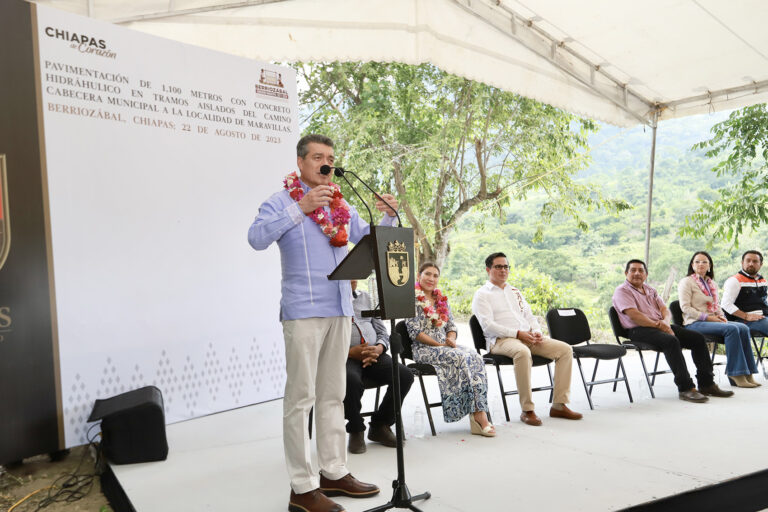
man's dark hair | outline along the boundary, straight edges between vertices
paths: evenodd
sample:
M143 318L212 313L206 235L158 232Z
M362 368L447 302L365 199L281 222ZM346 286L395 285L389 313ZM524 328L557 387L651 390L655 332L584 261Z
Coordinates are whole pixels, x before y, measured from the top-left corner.
M326 136L318 134L310 134L302 137L297 144L297 157L303 158L307 155L308 151L308 145L311 143L317 143L325 145L333 148L334 146L333 140Z
M711 257L707 252L703 251L697 251L692 257L689 263L687 276L693 275L694 271L692 266L694 260L696 256L701 254L706 256L708 260L709 264L709 269L705 275L711 279L714 279L713 261Z
M637 263L642 264L647 274L647 271L648 273L647 267L644 261L639 259L632 259L627 262L625 269L625 274L627 273L632 263Z
M486 268L491 268L495 259L499 257L503 257L508 259L506 255L502 252L497 252L490 254L485 260Z
M742 256L741 260L743 261L747 254L754 254L758 256L761 264L763 263L763 256L761 252L756 250L747 250Z

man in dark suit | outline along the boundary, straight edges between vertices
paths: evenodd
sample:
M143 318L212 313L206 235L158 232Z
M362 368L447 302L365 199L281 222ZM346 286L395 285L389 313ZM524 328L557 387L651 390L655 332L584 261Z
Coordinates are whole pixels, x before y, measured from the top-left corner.
M367 439L391 447L396 447L396 438L391 428L395 421L392 379L392 358L386 353L389 347L389 334L384 323L379 318L363 317L360 312L373 309L373 303L369 294L357 288L357 280L352 280L351 284L353 297L352 301L354 312L349 351L346 367L347 374L346 395L344 401L344 412L347 423L346 428L349 435L348 449L351 453L360 454L366 452L365 426L361 413L361 400L364 390L363 379L388 387L377 411L372 414ZM407 394L414 380L412 373L403 365L398 363L401 387L401 402Z

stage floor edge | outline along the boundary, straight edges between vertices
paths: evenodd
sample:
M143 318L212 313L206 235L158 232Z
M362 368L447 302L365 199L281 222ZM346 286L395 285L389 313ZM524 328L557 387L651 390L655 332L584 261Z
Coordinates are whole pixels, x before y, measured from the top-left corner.
M630 354L624 358L635 403L630 403L623 385L613 394L610 384L594 387L595 410L590 411L575 362L571 390L572 408L584 413L584 420L572 421L548 418L547 392L534 393L543 426L529 427L518 421L520 410L516 397L508 397L511 421L504 421L494 369L489 367L489 401L498 432L496 439L470 435L468 420L445 424L440 408L433 409L438 436L432 437L426 424L424 437L415 437L414 411L424 407L417 379L404 404L406 482L412 494L430 491L433 497L416 505L425 512L434 511L472 512L517 509L527 510L582 511L618 510L767 469L768 462L761 454L760 432L768 422L768 384L756 389L736 389L735 397L724 399L712 398L705 405L679 401L671 375L659 376L655 388L657 399L650 398L637 357ZM111 467L120 485L136 511L190 512L236 510L273 511L286 510L290 490L284 463L282 440L282 400L276 400L167 426L170 451L167 461ZM336 498L350 512L362 511L384 503L391 498L391 482L396 476L396 450L369 443L366 454L348 456L348 467L357 478L378 484L383 491L378 497L363 500ZM439 397L435 377L426 379L430 399ZM368 390L364 398L364 408L372 407L374 393ZM731 389L719 365L718 376L722 388ZM512 369L503 371L509 387L515 383ZM601 372L611 373L616 364L601 363ZM534 368L534 379L546 379L546 371Z

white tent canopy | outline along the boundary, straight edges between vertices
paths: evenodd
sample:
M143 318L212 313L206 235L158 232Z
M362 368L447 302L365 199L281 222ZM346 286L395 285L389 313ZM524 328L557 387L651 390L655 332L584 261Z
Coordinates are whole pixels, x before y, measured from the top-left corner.
M157 35L242 56L267 60L295 61L372 60L417 63L430 62L451 73L477 80L586 116L621 126L643 123L653 125L655 116L662 119L735 108L768 101L768 3L758 0L647 0L643 2L624 0L582 0L573 2L546 0L270 0L36 0L41 3L106 20Z
M67 0L35 0L53 6L113 22L156 35L251 58L276 61L395 61L414 64L429 62L446 71L532 98L580 115L620 126L647 124L653 128L646 224L645 261L649 260L656 131L659 120L737 108L768 101L768 3L763 0L581 0Z

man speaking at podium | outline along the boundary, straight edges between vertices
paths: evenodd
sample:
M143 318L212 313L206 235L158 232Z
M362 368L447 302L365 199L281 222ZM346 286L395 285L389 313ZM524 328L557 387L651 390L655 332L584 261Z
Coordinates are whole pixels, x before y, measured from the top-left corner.
M299 174L294 172L285 177L283 190L274 194L260 206L258 215L249 230L248 241L255 250L264 250L276 241L280 250L282 273L280 315L284 335L287 377L284 398L283 425L284 449L291 487L289 510L296 512L340 512L344 508L326 497L339 495L361 498L379 494L378 486L360 482L352 476L346 466L346 436L343 404L346 388L346 363L353 315L352 294L349 281L331 281L326 278L346 256L348 240L356 243L369 232L369 226L343 198L338 186L332 182L329 170L334 164L333 141L324 135L306 135L297 143L297 163ZM307 430L309 411L315 406L317 450L320 474L312 467L310 443ZM395 212L379 200L375 207L386 214L380 224L390 226L395 223ZM394 209L399 205L392 195L381 194Z

